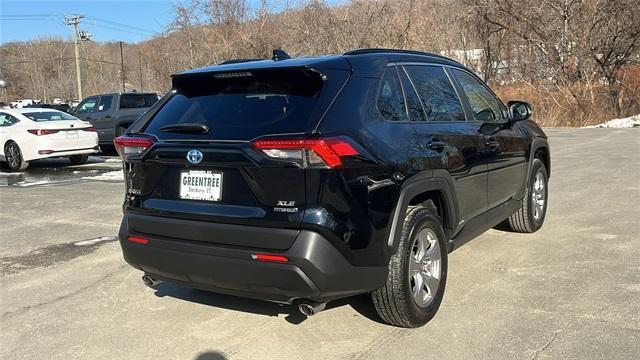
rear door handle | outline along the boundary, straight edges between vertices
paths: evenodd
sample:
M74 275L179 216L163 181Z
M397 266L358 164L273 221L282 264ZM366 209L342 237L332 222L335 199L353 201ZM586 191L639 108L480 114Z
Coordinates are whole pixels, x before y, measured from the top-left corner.
M485 140L485 145L492 148L496 148L501 144L493 138L491 137L486 137Z
M440 150L444 149L447 145L446 143L435 139L433 140L429 140L429 142L427 144L427 148L434 150Z

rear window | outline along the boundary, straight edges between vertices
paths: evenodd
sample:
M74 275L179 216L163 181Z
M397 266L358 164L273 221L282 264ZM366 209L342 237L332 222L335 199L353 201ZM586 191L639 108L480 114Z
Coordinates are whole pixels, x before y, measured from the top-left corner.
M269 71L209 74L195 77L174 78L174 88L176 92L161 109L157 112L143 131L157 136L162 139L202 139L249 140L262 135L284 133L305 132L310 115L318 101L322 85L322 81L317 73L307 70L273 70ZM173 133L160 131L162 127L178 123L204 123L211 129L209 134Z
M144 108L149 107L155 103L158 99L157 95L153 94L122 94L120 100L120 109L137 108Z
M78 120L73 116L63 112L57 111L42 111L40 112L24 112L21 114L32 120L38 122L50 121L69 120Z

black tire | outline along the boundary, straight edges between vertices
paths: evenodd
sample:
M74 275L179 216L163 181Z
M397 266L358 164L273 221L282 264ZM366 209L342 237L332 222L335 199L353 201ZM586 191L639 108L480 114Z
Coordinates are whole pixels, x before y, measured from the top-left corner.
M441 221L437 214L437 209L431 201L427 201L423 206L412 209L406 216L404 222L398 249L390 260L388 277L385 286L372 292L371 295L376 311L386 323L400 327L413 328L422 326L434 317L442 301L446 284L447 270L447 251L446 240ZM409 273L410 263L415 255L415 250L414 246L419 233L428 228L437 238L440 254L440 280L437 286L437 290L431 301L423 307L419 306L412 293L412 279Z
M19 171L27 169L29 165L28 161L24 161L21 151L18 145L15 142L11 141L6 144L4 149L5 157L9 170L10 171Z
M536 158L533 163L531 173L527 181L527 185L525 191L525 196L522 202L521 208L507 219L507 224L510 231L522 233L533 233L540 229L544 222L548 203L548 174L545 165L541 160ZM542 210L537 210L540 214L536 218L536 208L533 197L535 191L535 180L539 173L544 183L544 187L542 193L544 194Z
M74 165L78 165L85 164L88 160L89 155L87 154L81 154L79 155L75 155L69 156L69 158L70 162Z

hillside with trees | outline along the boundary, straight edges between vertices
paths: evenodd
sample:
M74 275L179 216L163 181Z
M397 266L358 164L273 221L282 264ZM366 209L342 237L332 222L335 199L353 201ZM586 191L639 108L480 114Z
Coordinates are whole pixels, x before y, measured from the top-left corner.
M275 48L282 48L293 56L341 53L349 49L375 47L421 50L447 55L461 61L487 80L504 99L522 99L531 101L536 109L536 120L546 126L580 126L640 113L640 7L635 0L347 0L331 6L320 0L279 1L215 0L193 0L174 5L175 15L163 34L137 44L124 44L124 75L120 70L119 43L82 42L80 51L84 95L122 90L122 76L127 90L166 92L170 86L170 74L180 70L214 64L234 58L267 58ZM72 99L76 97L74 43L60 39L43 38L28 42L3 44L0 48L0 76L10 84L3 94L3 101L26 97L48 100L57 97Z

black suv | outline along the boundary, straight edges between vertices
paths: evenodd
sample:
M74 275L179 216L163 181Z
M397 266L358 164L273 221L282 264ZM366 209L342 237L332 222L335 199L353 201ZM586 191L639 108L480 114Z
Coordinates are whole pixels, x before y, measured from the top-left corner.
M400 327L422 326L434 316L443 298L447 272L447 253L498 224L517 232L536 232L545 219L550 158L546 135L530 118L533 109L526 103L514 100L505 106L477 76L457 62L434 54L401 50L365 49L330 56L292 58L277 50L271 60L236 60L215 66L181 72L172 76L173 88L114 142L125 163L126 187L124 214L119 236L126 262L145 273L143 279L149 287L165 280L215 292L299 305L300 311L309 316L323 309L327 301L369 292L383 321Z

